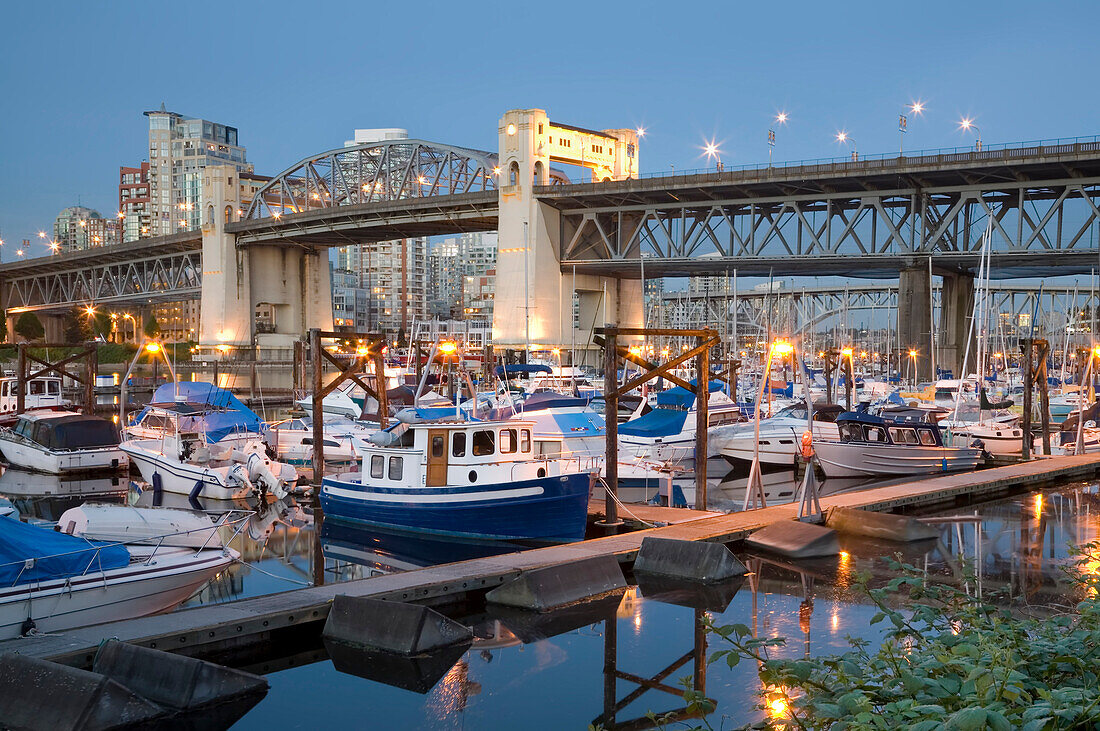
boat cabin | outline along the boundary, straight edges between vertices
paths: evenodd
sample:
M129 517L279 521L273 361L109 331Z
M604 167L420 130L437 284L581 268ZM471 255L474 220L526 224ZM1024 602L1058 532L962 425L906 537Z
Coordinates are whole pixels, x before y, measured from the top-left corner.
M68 412L40 412L21 415L12 429L12 433L23 440L37 445L48 451L60 452L118 446L119 440L118 433L113 423L103 418Z
M438 487L477 484L487 484L539 478L557 473L557 461L538 457L534 452L533 423L526 421L456 421L399 425L396 429L406 427L396 439L387 446L369 446L362 454L362 481L373 486L411 486Z
M24 384L25 394L25 409L52 407L59 407L65 405L62 395L62 381L60 377L41 376L29 380ZM15 376L0 377L0 413L13 413L17 410L18 380Z
M941 435L937 427L933 423L912 419L888 419L861 413L847 412L836 418L840 442L856 442L878 444L935 447L943 447Z

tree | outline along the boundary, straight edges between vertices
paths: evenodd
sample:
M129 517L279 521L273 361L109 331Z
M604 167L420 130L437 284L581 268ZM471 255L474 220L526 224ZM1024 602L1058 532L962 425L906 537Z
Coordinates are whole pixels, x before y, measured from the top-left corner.
M18 319L14 327L15 332L28 341L33 341L41 339L45 333L45 329L39 318L32 312L23 312Z
M144 334L150 338L155 338L160 332L160 328L159 324L154 316L150 316L146 321L144 327Z
M62 323L62 334L64 342L69 343L79 343L87 341L91 338L91 329L88 325L87 318L85 312L82 308L74 307L64 315Z
M112 321L109 315L105 312L96 312L91 321L92 333L96 338L101 336L105 338L110 335L112 328Z

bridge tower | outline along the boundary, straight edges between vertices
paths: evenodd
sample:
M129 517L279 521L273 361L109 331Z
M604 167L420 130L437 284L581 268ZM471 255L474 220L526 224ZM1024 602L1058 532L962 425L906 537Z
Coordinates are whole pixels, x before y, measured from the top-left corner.
M326 249L255 244L245 248L237 247L235 234L225 231L225 224L241 220L244 207L237 170L228 166L212 166L205 169L203 179L203 200L206 208L202 216L202 282L199 343L201 348L212 349L224 344L234 348L257 348L257 357L273 356L290 358L286 351L292 351L294 342L311 328L332 329L331 276Z
M499 170L498 184L499 206L498 247L494 303L493 344L501 348L522 348L527 343L541 347L588 346L592 328L610 322L626 327L642 327L642 294L640 280L562 273L560 263L561 222L557 209L540 202L536 196L537 187L552 185L552 162L581 167L592 181L621 180L638 176L638 139L635 130L613 129L598 131L552 123L544 109L524 109L507 111L500 120L498 132ZM573 330L573 292L577 292L580 313L578 331Z

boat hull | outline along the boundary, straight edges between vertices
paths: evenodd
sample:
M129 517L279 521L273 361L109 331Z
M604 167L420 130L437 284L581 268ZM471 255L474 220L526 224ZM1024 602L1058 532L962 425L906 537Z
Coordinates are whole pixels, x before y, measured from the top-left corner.
M100 470L125 468L128 464L127 456L117 447L112 447L71 451L54 451L34 447L22 441L17 441L0 436L0 452L9 463L24 469L55 474L70 474Z
M592 474L583 472L505 483L452 487L395 487L377 488L365 485L350 476L324 479L320 499L325 518L418 532L483 539L546 542L565 542L583 539L587 520L587 506L592 484Z
M176 606L189 598L235 559L235 552L224 553L220 550L208 550L196 554L190 551L169 557L158 555L151 564L131 563L128 567L100 572L90 572L85 576L0 589L0 639L11 639L20 636L27 618L33 620L37 631L44 633L63 631L77 627L155 614Z
M136 447L128 446L124 444L123 448L137 467L143 479L156 490L202 498L218 500L230 500L246 497L252 493L252 488L246 485L234 484L226 484L224 474L225 470L204 467L167 459L163 455Z
M827 477L861 477L933 474L975 469L982 460L982 450L974 448L965 448L907 445L875 444L864 442L849 442L815 441L814 446L818 462Z

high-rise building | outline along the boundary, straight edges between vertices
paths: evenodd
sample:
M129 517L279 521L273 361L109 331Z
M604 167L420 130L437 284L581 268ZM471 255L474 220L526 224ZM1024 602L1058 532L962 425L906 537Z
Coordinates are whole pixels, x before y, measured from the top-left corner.
M122 223L122 241L126 242L148 237L151 231L150 191L149 180L149 162L143 162L137 167L119 167L118 209Z
M252 173L252 166L245 160L246 149L238 144L238 130L234 127L167 111L162 103L159 110L144 112L149 119L149 193L150 235L154 236L199 229L201 221L202 201L202 170L209 165L228 165L243 173Z
M98 211L81 206L72 206L61 211L55 219L52 240L59 252L77 251L119 242L120 238L120 221L116 218L104 218Z
M491 317L492 312L491 299L487 303L482 302L472 311L468 301L472 299L480 299L480 290L471 295L466 294L468 283L479 281L495 268L497 248L497 235L493 233L463 233L459 237L445 239L435 243L429 256L429 309L431 316L442 318L465 319L474 312Z

